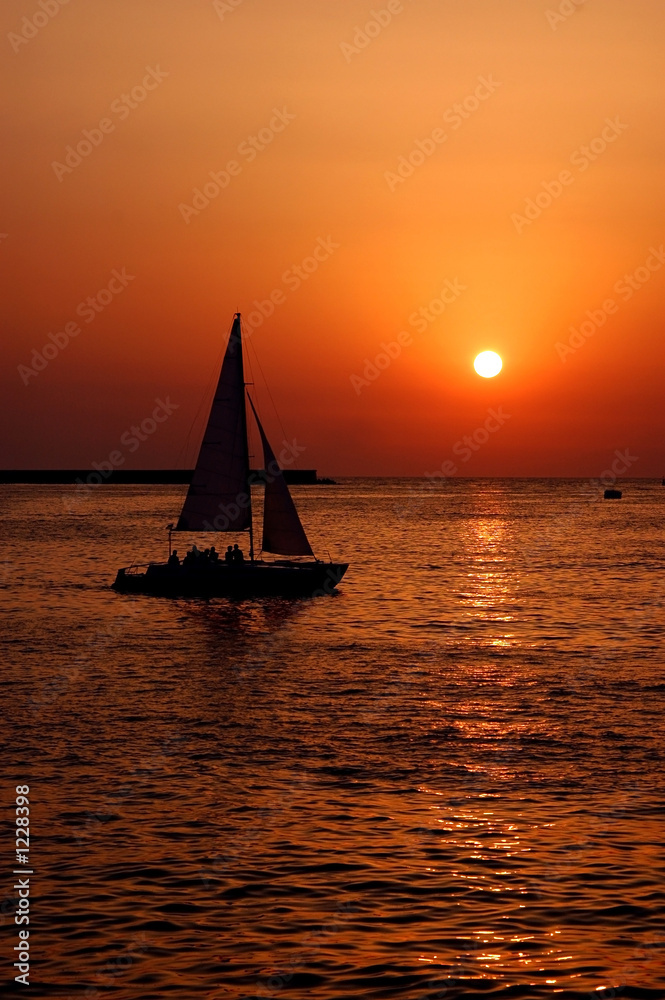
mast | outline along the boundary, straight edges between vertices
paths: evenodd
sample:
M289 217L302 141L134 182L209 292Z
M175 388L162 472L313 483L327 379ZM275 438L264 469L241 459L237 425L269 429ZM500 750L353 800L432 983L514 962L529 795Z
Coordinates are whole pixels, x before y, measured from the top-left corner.
M241 315L239 311L233 318L237 320L237 325L240 341L240 370L242 381L244 399L242 409L242 431L246 445L247 454L249 455L249 437L246 400L247 396L247 387L250 383L245 382L244 371L244 356ZM249 532L250 544L250 562L254 562L253 512L252 507L251 487L249 469L249 462L248 465L248 473L246 486L248 499Z
M246 404L240 313L234 317L216 389L189 489L175 531L245 532L252 527Z

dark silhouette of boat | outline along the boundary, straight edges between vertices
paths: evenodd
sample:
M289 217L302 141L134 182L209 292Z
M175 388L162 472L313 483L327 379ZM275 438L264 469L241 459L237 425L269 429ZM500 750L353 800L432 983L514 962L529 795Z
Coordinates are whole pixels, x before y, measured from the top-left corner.
M622 491L615 489L606 489L604 492L604 499L622 499Z
M192 480L177 525L169 525L169 560L165 563L151 563L146 566L134 565L120 569L112 586L116 591L167 596L313 596L332 593L348 568L348 563L325 562L316 558L304 530L284 476L266 436L245 383L241 318L239 312L234 318L216 390ZM214 551L199 552L195 546L182 562L171 550L172 532L249 532L249 559L245 560L236 547L236 555L222 560ZM246 399L256 422L263 448L265 492L261 551L255 558ZM259 557L263 552L291 557L268 560Z

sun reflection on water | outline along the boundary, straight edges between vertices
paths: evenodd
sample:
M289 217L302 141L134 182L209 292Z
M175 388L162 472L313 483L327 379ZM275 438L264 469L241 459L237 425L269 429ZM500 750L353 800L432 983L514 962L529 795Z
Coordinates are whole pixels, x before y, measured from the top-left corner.
M331 488L324 516L317 490L301 487L307 522L346 539L353 569L335 600L223 602L121 600L108 590L108 567L121 565L128 547L139 554L170 516L174 491L111 488L96 516L62 525L60 493L14 490L11 556L19 573L6 635L20 656L5 679L6 717L18 745L38 746L40 850L50 863L41 875L40 904L52 932L47 974L56 991L70 988L73 953L80 983L95 983L103 956L113 956L120 927L137 934L148 928L152 945L114 987L119 996L139 995L148 983L155 994L182 997L315 992L322 1000L397 991L404 976L408 996L575 995L638 986L650 997L663 996L661 774L663 683L662 539L654 556L654 526L662 523L662 486L652 488L643 507L587 505L578 520L569 517L579 486L466 482L429 490L424 515L400 517L404 532L396 538L395 506L423 486L355 484ZM62 900L86 917L86 948L76 950L81 921L61 922ZM570 530L548 548L548 532L564 517ZM35 523L48 526L33 542ZM273 990L280 968L288 979Z
M508 650L517 643L516 635L511 625L515 620L519 601L518 594L520 574L516 557L516 540L512 526L501 510L500 503L494 497L494 510L492 516L483 515L469 519L461 540L466 571L461 578L462 592L459 596L463 603L465 620L475 625L480 622L490 626L480 640L481 644L489 648ZM479 497L478 508L486 510L486 501Z

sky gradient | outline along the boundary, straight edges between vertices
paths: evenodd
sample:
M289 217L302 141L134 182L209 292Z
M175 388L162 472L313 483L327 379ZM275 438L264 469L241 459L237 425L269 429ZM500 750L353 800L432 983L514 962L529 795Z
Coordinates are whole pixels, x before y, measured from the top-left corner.
M2 468L91 467L119 450L125 467L185 467L195 458L202 418L234 311L241 310L249 326L248 352L262 418L277 446L284 435L305 449L298 463L332 475L425 475L452 461L458 475L600 475L620 452L631 456L629 476L665 474L663 427L665 228L662 44L665 8L659 0L401 0L313 2L306 0L68 0L5 0L0 11L0 62L3 78L3 206L0 235L3 280ZM491 381L476 376L472 359L484 349L502 356L503 372ZM132 449L126 432L150 419L160 400L169 414Z

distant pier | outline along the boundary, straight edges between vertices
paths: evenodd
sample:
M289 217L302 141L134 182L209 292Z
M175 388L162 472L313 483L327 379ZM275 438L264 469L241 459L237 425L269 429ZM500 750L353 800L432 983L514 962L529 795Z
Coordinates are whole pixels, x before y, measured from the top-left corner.
M194 470L137 470L115 469L108 472L88 468L75 470L0 470L0 484L71 484L91 482L89 477L93 477L93 481L118 485L123 484L190 484ZM314 485L319 482L316 469L282 470L288 484ZM265 470L252 470L249 478L252 483L265 483Z

